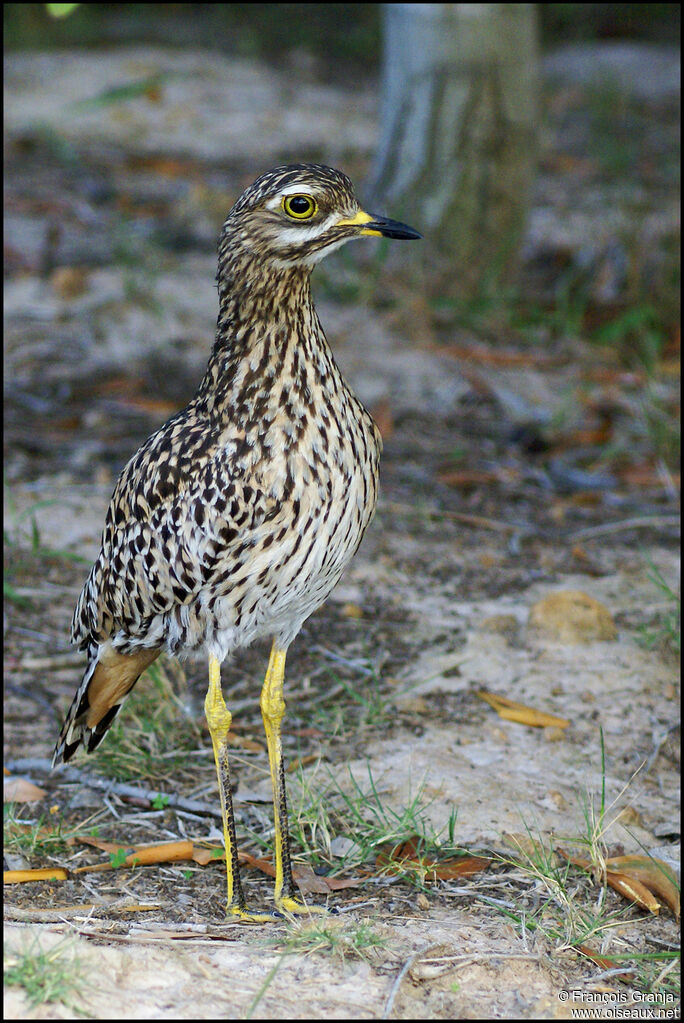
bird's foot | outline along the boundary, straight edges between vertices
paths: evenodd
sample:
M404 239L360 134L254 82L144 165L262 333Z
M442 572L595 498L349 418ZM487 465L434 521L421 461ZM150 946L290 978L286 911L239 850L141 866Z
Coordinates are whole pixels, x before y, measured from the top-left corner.
M309 905L292 896L285 896L276 900L276 910L284 915L304 915L325 914L328 912L325 907L314 905Z
M240 922L252 924L272 923L281 918L280 914L272 912L253 912L249 910L246 905L229 905L227 908L227 916L237 918Z

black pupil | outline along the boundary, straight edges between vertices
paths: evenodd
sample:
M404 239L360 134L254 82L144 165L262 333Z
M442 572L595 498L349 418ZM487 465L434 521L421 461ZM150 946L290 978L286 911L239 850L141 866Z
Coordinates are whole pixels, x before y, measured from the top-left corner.
M289 205L292 212L296 214L304 214L310 211L310 200L304 196L295 196L290 199Z

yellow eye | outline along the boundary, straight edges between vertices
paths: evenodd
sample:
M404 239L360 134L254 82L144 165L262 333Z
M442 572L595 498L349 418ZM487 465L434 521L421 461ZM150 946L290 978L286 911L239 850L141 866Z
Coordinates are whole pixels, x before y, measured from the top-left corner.
M309 219L315 214L317 207L315 201L311 196L304 194L297 194L284 197L282 204L284 211L291 217L298 220L304 220Z

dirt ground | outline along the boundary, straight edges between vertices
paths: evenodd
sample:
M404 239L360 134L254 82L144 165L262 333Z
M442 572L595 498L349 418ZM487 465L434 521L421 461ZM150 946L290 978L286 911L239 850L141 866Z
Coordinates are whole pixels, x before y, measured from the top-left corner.
M291 775L291 815L302 820L313 800L362 791L390 816L414 805L420 826L490 864L471 876L415 877L382 869L381 857L338 875L357 883L326 893L309 880L305 898L333 910L326 919L253 928L224 920L224 865L188 862L74 873L107 857L90 846L8 852L7 868L65 866L68 878L5 886L5 957L58 947L84 985L71 997L31 1006L24 988L6 987L6 1018L241 1018L538 1018L656 1014L674 1016L677 926L669 908L651 914L579 868L541 870L538 853L545 845L587 847L589 817L602 855L654 856L679 871L679 667L664 621L679 590L679 481L657 450L648 423L649 400L673 416L680 382L672 352L649 377L569 330L530 337L455 323L412 292L400 260L385 274L376 254L354 250L332 258L317 274L317 308L342 369L383 429L382 493L377 516L355 560L327 604L308 621L290 652L285 746L301 768ZM17 810L23 822L61 820L64 832L90 833L123 846L183 839L220 841L211 745L201 717L206 666L192 662L140 684L116 727L155 745L140 723L160 684L171 709L159 722L184 735L184 748L134 763L124 781L170 797L161 804L125 793L106 746L68 773L46 769L62 717L80 677L67 629L118 471L149 433L188 400L203 370L216 322L215 241L222 218L244 185L275 162L313 158L345 168L362 188L372 157L377 119L376 82L322 86L307 73L199 52L140 49L93 53L13 55L6 60L5 541L5 766L47 793ZM562 82L546 80L542 166L526 248L529 267L579 254L608 289L639 199L639 237L657 262L679 218L676 183L651 171L615 179L589 166L587 94ZM240 845L258 858L270 836L269 780L257 704L267 649L255 646L224 665L224 687L234 708L236 799ZM646 152L677 150L678 103L668 88L643 97L628 74L623 86ZM538 728L502 717L478 695L484 690L567 721ZM272 881L255 868L244 870L249 900L266 907ZM319 839L333 860L359 840L345 830ZM153 83L115 102L102 96L133 81ZM568 597L556 619L543 600L559 591L593 598ZM207 811L182 810L179 799L197 800Z

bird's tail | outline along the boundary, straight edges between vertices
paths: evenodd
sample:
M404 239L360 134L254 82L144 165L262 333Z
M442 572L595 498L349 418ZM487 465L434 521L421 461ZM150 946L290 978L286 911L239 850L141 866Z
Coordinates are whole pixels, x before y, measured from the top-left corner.
M128 654L121 653L113 649L111 641L100 645L94 644L88 647L88 665L70 707L60 733L53 756L52 766L68 761L81 745L89 754L99 745L120 709L125 699L143 672L159 655L160 649L140 649Z

